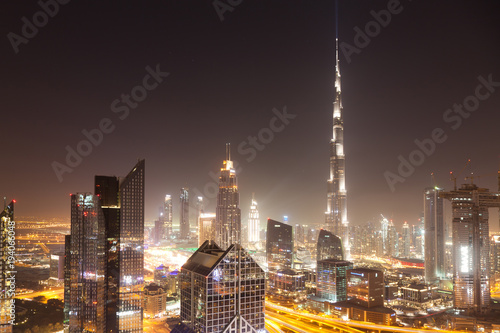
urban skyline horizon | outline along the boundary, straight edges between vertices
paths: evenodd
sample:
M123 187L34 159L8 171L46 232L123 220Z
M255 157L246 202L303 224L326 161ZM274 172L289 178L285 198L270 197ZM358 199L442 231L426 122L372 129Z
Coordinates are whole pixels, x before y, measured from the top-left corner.
M242 168L238 175L243 221L247 218L253 192L263 219L290 216L290 223L323 226L324 220L335 67L335 38L339 36L344 112L348 222L352 225L377 222L381 213L401 226L404 220L413 225L422 212L423 189L435 185L430 175L433 171L439 186L450 190L449 171L459 172L469 157L473 162L459 175L479 174L478 186L497 191L498 152L489 143L499 142L496 130L500 52L496 16L497 4L490 2L447 1L440 3L361 1L339 3L339 16L334 3L297 3L279 7L245 3L220 17L213 7L165 2L156 6L67 3L29 42L2 54L9 65L4 83L6 116L5 155L15 157L1 167L2 195L19 200L18 216L58 217L69 218L69 193L92 192L91 176L124 174L137 156L148 160L148 177L146 181L146 221L154 221L165 194L171 194L176 207L181 187L212 193L227 141L233 143L233 158ZM11 3L4 25L5 35L21 33L23 20L42 9L34 3ZM499 230L497 210L491 210L491 229ZM66 161L67 150L81 154ZM208 210L214 211L215 200L209 198ZM422 25L422 13L426 13L426 25ZM174 222L180 213L174 207ZM8 38L3 45L13 48Z

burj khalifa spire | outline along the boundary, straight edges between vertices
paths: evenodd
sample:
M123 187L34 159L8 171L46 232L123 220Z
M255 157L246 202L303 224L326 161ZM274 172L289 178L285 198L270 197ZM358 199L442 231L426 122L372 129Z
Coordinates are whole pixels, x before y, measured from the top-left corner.
M330 141L330 177L327 182L327 210L325 214L325 229L340 237L342 241L344 253L344 258L350 258L349 232L347 216L346 196L345 175L345 162L343 132L343 110L341 98L341 78L339 66L338 37L336 40L336 59L335 82L335 99L333 103L333 135Z

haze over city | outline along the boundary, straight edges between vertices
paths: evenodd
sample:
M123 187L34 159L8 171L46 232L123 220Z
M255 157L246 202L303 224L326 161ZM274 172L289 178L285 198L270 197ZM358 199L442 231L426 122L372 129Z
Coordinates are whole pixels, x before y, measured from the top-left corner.
M195 3L155 1L150 3L110 1L103 3L69 2L16 51L7 37L2 44L3 78L3 153L9 160L1 166L2 195L17 199L16 216L59 217L69 218L69 193L93 191L93 175L125 175L139 157L147 160L146 193L146 221L154 221L165 194L171 194L176 206L181 186L196 189L207 197L209 210L215 208L215 197L204 189L216 184L212 174L218 177L226 141L232 144L232 159L239 163L238 178L243 218L247 216L253 191L262 216L279 219L288 214L292 223L320 225L324 221L326 182L328 178L329 141L332 135L332 105L334 94L336 15L335 2L280 1L270 4L243 2L220 18L210 1ZM355 34L376 18L369 11L387 9L388 1L340 1L338 11L338 40L357 48L357 52L340 54L344 115L348 219L352 226L377 220L382 213L400 226L405 220L414 224L422 212L422 189L435 185L430 175L434 171L437 186L452 189L449 171L460 172L470 157L471 163L458 178L458 183L471 173L484 176L475 180L479 186L496 190L499 163L498 140L498 87L467 117L453 121L444 119L446 112L472 95L482 79L500 83L498 4L492 1L469 2L465 1L402 1L389 23L360 47ZM398 174L399 154L406 159L418 148L414 141L432 138L434 128L442 128L447 140L438 144L426 160L392 190L383 174L387 171ZM66 145L75 149L84 136L82 130L92 131L107 117L110 133L59 180L53 161L66 165ZM40 9L36 1L4 3L2 32L22 35L23 16L30 17ZM249 136L257 137L284 108L292 117L254 156L240 147L251 147ZM164 75L147 83L158 83L140 103L124 112L122 97L143 83L144 76L159 70ZM490 229L498 230L498 223L493 222ZM496 209L490 217L496 222ZM175 208L174 225L179 214Z

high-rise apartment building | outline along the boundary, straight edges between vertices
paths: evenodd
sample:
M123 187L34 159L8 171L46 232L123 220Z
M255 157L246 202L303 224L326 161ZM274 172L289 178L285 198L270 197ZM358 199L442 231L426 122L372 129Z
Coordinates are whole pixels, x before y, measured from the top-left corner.
M172 237L172 230L173 214L172 199L171 195L166 194L163 207L163 223L164 223L163 227L164 235L163 233L164 239L171 239Z
M265 331L264 313L265 299L265 273L244 249L238 244L232 244L227 249L222 249L212 242L206 241L188 260L182 267L180 275L181 305L180 324L171 332L235 332L259 333Z
M223 162L219 179L219 190L217 195L216 214L216 236L215 243L223 249L227 248L232 244L241 244L241 212L239 206L239 195L236 174L230 155L230 145L226 143L226 158Z
M353 264L350 262L332 259L317 261L317 291L316 295L331 302L347 301L347 271L353 268Z
M335 99L333 105L333 136L330 142L330 177L327 183L327 207L325 219L325 229L342 238L346 259L350 256L349 232L347 215L346 196L345 173L345 159L344 148L343 125L343 110L341 96L341 78L339 66L339 62L338 39L336 41L336 53L335 92Z
M260 221L258 207L257 203L254 198L254 195L252 195L252 199L249 213L248 224L248 243L253 244L258 244L260 241Z
M190 233L189 210L189 189L187 188L181 188L180 197L180 238L182 239L186 239L189 237Z
M94 332L106 332L106 254L105 223L103 213L100 206L99 198L89 193L80 193L71 195L71 227L70 250L70 279L69 302L69 333Z
M342 240L338 237L332 233L326 230L321 229L318 237L317 248L317 261L329 259L344 260Z
M0 333L11 333L13 329L12 322L16 319L11 317L11 305L10 301L15 295L15 288L12 292L11 285L11 281L15 281L15 273L12 277L10 271L15 271L14 265L14 261L8 258L13 256L9 252L15 252L15 250L10 250L8 248L15 249L15 235L14 207L15 199L7 205L5 205L4 209L0 214L0 286Z
M200 247L204 242L208 240L213 242L215 238L215 222L216 214L212 213L201 213L198 220L198 246Z
M425 249L424 247L425 259L425 281L428 283L434 283L441 279L446 278L445 263L445 225L443 215L443 199L439 197L440 189L436 187L425 189L424 194L424 239Z
M269 270L276 270L280 269L293 268L293 252L294 248L293 235L293 226L270 219L268 219L267 226L266 247L268 266Z
M458 189L447 192L440 192L440 197L451 200L453 215L452 227L453 235L453 266L454 308L470 314L482 314L488 311L490 307L490 246L488 212L488 207L500 207L500 197L498 193L491 193L488 189L480 188L473 184L464 184Z

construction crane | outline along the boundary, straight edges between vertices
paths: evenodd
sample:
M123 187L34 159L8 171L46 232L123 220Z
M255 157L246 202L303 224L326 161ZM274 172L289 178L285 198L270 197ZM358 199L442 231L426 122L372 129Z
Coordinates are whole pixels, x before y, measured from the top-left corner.
M474 175L472 172L470 176L465 177L465 180L470 179L472 184L474 183L474 179L478 179L482 177L485 177L495 175L499 175L500 173L500 169L498 172L486 174L481 175L477 176L474 176ZM499 184L499 193L500 191L500 182Z
M456 182L457 178L458 177L454 176L453 172L450 172L450 175L451 179L454 183L454 189L456 192L457 188ZM468 159L464 167L463 168L457 175L458 176L462 173L472 160Z

